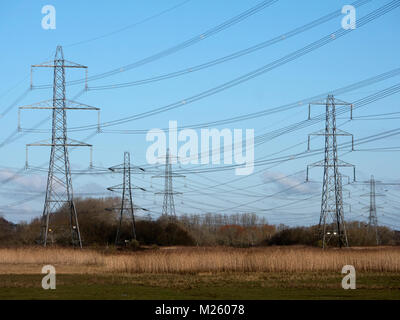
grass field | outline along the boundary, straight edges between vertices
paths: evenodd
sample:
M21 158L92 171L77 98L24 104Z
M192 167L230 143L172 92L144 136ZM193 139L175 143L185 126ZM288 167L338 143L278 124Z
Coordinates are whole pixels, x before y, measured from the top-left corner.
M28 248L20 249L0 249L0 299L400 299L400 248L357 248L342 250L335 249L322 251L316 248L292 247L269 247L250 249L216 248L171 248L133 252L121 252L113 250L83 250ZM57 273L57 290L42 290L41 285L42 276L41 267L47 264L55 266ZM357 273L357 290L341 289L342 267L347 264L355 265Z

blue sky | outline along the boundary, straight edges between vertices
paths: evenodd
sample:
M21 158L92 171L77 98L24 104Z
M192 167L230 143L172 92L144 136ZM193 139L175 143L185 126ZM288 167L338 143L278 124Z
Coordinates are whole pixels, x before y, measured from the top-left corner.
M89 66L89 75L96 75L137 61L180 43L211 28L261 2L260 0L234 1L191 0L173 10L141 24L131 25L183 2L154 0L146 1L3 1L0 6L0 35L3 45L0 54L2 69L0 77L0 112L4 112L29 86L30 65L43 62L53 55L57 45L63 45L65 59ZM175 110L111 128L121 130L165 128L170 120L177 120L179 125L188 125L228 118L293 102L351 84L398 67L400 8L327 45L298 59L235 87ZM303 224L317 223L319 219L321 168L312 169L312 183L296 188L297 192L284 192L273 197L266 197L305 180L304 173L274 182L270 180L304 170L308 164L321 159L322 155L301 159L295 159L273 167L259 167L254 175L214 188L210 187L237 179L232 170L216 173L187 175L185 189L183 181L176 181L176 188L185 194L177 199L177 213L216 212L254 212L264 216L272 223ZM149 84L119 89L87 92L79 97L77 101L101 108L101 121L109 121L136 114L185 99L263 66L339 29L342 17L340 17L290 39L231 61L183 76ZM301 1L281 0L233 26L188 48L138 68L96 81L90 81L89 86L107 85L148 78L197 65L251 46L289 31L340 8L350 1ZM40 172L21 172L17 178L1 186L1 213L12 221L28 220L42 211L44 196L39 196L30 202L20 201L45 190L45 175ZM130 151L135 164L146 164L145 153L149 144L143 135L126 135L102 133L88 141L94 145L94 164L100 168L122 163L123 151ZM398 152L363 152L347 153L342 159L356 165L358 178L365 181L372 174L382 181L398 181ZM24 134L1 148L1 176L6 178L25 165L25 144L51 137L49 132ZM273 115L231 124L227 128L254 129L256 136L307 118L307 106ZM281 155L305 151L307 134L324 128L322 122L264 143L255 150L256 160L293 145L299 145ZM343 129L354 134L355 139L397 128L397 120L355 121L344 124ZM88 176L73 177L75 192L102 193L106 187L120 183L119 175L101 176ZM161 181L153 181L153 191L149 177L135 176L135 184L149 188L149 193L135 195L136 202L158 214L161 210L162 199L153 197L152 192L162 188ZM354 111L354 117L398 111L398 93ZM337 97L351 102L398 83L399 77L394 78ZM359 195L368 191L359 186L350 186L352 210L346 213L349 218L365 219L360 202L366 202ZM18 108L14 107L0 119L2 142L17 128ZM93 112L71 112L67 115L69 127L95 124L98 116ZM41 28L42 7L48 3L56 8L56 30L45 30ZM21 126L28 129L49 115L48 111L22 111ZM50 90L31 90L16 106L25 105L52 98ZM75 150L70 153L73 170L88 168L89 154L88 150ZM399 226L398 211L390 201L390 195L383 201L387 216L380 217L385 224ZM30 163L36 167L48 162L50 149L37 148L30 151ZM357 18L361 17L389 1L374 0L357 9ZM360 146L364 149L398 145L398 136ZM35 84L51 84L51 71L39 70L34 73ZM93 131L69 133L71 138L82 140ZM67 70L68 81L81 78L83 73ZM78 86L67 87L67 96L71 98L82 89ZM312 141L313 148L322 148L322 138ZM310 200L287 206L288 202L307 198L313 196ZM128 26L132 26L109 36L103 36ZM41 129L50 129L50 121L42 125ZM398 190L392 186L390 192L395 197ZM324 112L314 107L313 115ZM337 122L345 123L344 114ZM283 205L283 209L267 210ZM259 199L252 205L244 204ZM212 194L218 190L218 198Z

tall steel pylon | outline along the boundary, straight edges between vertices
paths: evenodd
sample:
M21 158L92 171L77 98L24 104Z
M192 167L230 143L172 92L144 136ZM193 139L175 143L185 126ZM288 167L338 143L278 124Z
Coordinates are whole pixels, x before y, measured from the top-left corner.
M376 205L375 181L374 176L371 176L370 185L370 203L369 210L368 229L368 233L369 233L373 231L375 235L377 245L379 245L378 224L377 214Z
M363 208L368 210L368 221L367 228L369 236L374 236L376 240L378 246L381 242L381 238L379 235L379 228L377 214L378 209L382 209L384 208L376 205L376 197L382 197L386 195L383 193L376 193L376 186L400 186L400 183L382 182L375 179L372 174L370 179L366 181L360 182L357 184L366 185L370 185L370 192L365 194L360 195L363 197L369 197L370 201L369 205ZM389 190L384 190L387 191Z
M371 175L371 177L369 181L368 181L370 188L370 192L367 194L360 195L363 196L368 196L370 200L369 206L367 208L369 213L368 220L368 227L367 232L368 236L369 236L373 234L374 238L375 236L376 244L379 245L380 241L378 230L377 205L376 207L376 196L383 196L380 194L376 194L376 185L377 181L375 179L373 175Z
M42 223L40 239L41 243L46 247L50 231L53 239L55 233L62 230L50 229L50 218L52 214L62 209L67 210L69 215L69 226L71 234L72 244L82 248L82 242L77 213L74 202L68 147L78 147L83 146L92 148L92 145L67 138L67 110L99 110L99 108L92 107L72 101L66 100L66 89L65 68L85 68L87 76L87 67L65 60L61 46L57 46L54 61L47 62L39 65L33 65L32 68L39 67L53 68L53 99L37 103L32 105L20 107L20 109L48 109L52 110L52 134L51 141L41 141L27 145L27 155L29 146L50 146L51 150L49 163L46 194L44 208L42 218ZM28 167L28 156L25 163Z
M342 179L339 171L339 167L353 167L355 181L355 166L338 159L338 155L337 136L349 136L354 137L349 133L336 128L336 106L348 106L352 109L352 104L335 99L333 95L329 95L325 101L310 103L309 108L309 120L311 113L311 105L324 105L326 109L325 129L308 136L308 150L310 150L310 136L325 136L325 156L323 161L319 161L313 164L307 166L307 176L306 180L308 181L309 167L324 167L321 207L321 211L319 223L319 228L320 238L322 242L322 247L325 248L329 242L335 242L339 247L348 246L348 242L344 217L342 189ZM352 150L354 150L354 140L352 137Z
M146 211L146 209L134 206L132 198L132 189L139 189L143 191L147 191L143 188L134 186L131 183L131 174L133 170L139 170L143 172L146 171L142 168L136 167L132 167L130 163L130 153L125 151L124 156L124 163L121 165L119 165L109 168L110 171L122 173L123 177L123 183L106 189L113 191L121 191L122 189L121 206L118 208L112 208L119 211L119 219L115 243L117 245L122 243L121 238L120 240L122 223L124 215L128 215L130 217L132 225L131 230L132 239L136 239L135 209L140 209Z
M172 164L171 157L169 149L167 149L165 160L165 170L164 175L158 175L151 178L164 178L164 191L155 193L157 195L163 195L164 197L163 201L162 216L173 218L176 217L175 204L174 199L174 195L181 195L181 192L175 192L173 189L173 178L185 178L184 175L177 174L172 171Z

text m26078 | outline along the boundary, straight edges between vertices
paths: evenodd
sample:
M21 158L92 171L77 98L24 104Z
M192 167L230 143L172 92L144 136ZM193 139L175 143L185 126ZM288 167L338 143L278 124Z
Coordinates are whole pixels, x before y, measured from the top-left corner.
M201 314L216 315L232 315L237 314L241 315L245 314L244 305L200 305L199 313Z

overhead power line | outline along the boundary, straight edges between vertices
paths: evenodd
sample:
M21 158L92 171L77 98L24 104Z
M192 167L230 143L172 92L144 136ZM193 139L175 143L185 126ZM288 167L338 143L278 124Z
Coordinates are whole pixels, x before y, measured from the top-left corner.
M237 78L208 90L177 102L148 111L134 115L106 122L100 124L101 128L113 126L141 119L182 107L194 102L228 89L235 86L252 79L291 61L296 59L354 31L353 29L344 30L342 27L335 32L328 35L302 48L275 61ZM394 0L389 3L377 9L361 18L357 21L357 30L372 21L399 7L400 5L400 0ZM79 127L71 128L71 131L76 130L90 130L99 125L88 125Z
M64 44L64 48L69 47L74 47L80 45L85 44L114 35L135 27L136 27L142 24L150 21L183 6L193 0L184 0L186 1L179 2L179 3L152 15L132 24L126 26L108 33L88 39L69 44L65 45Z
M188 67L181 70L149 78L127 82L95 86L90 86L88 90L100 90L121 88L146 84L166 80L184 75L189 74L227 62L262 49L264 49L275 44L300 34L338 17L342 15L341 8L304 25L285 33L242 50L240 50L229 55L197 65ZM352 4L356 9L372 0L359 0ZM49 86L39 86L42 88L46 88Z
M97 80L127 71L149 63L165 57L195 44L218 33L231 27L270 6L280 0L264 0L251 8L232 18L216 26L177 45L146 58L130 64L114 69L110 71L95 75L88 78L88 81ZM85 81L82 79L78 79L80 80L71 81L67 84L75 84L82 83Z
M312 101L320 99L327 96L329 94L338 95L342 95L352 91L384 81L400 75L400 68L396 68L389 71L354 83L346 86L310 97L304 98L294 102L276 107L269 108L256 112L249 113L242 115L224 119L213 121L187 125L178 127L181 129L196 129L229 124L247 120L255 119L277 113L286 111L306 105ZM102 130L102 133L131 134L147 134L150 128L145 129L121 130ZM46 129L37 129L39 124L27 129L21 127L19 131L28 132L44 133L49 131ZM80 131L79 126L74 128L69 128L69 131ZM169 131L169 128L163 128L162 131Z

